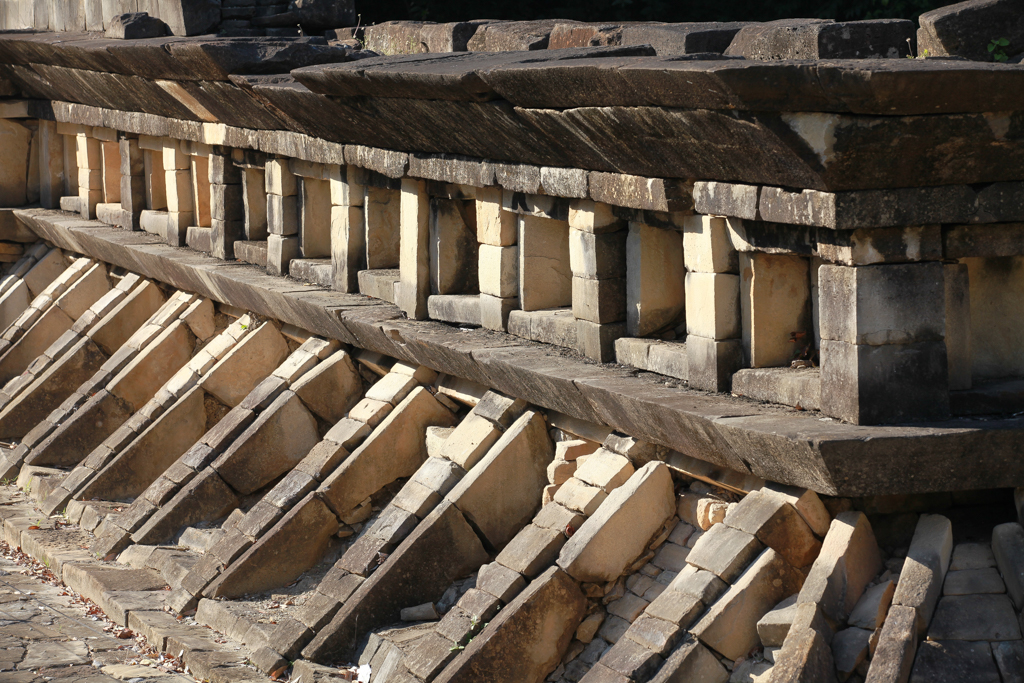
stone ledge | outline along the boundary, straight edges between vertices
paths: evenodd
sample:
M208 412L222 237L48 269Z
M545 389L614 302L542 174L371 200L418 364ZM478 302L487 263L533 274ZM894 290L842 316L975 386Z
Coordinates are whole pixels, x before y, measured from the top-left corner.
M1016 486L1024 479L1024 418L985 421L955 420L942 423L880 427L855 426L745 399L668 387L655 377L618 366L593 364L553 347L486 330L460 330L438 322L405 320L397 307L364 297L303 285L238 262L228 262L167 245L148 233L125 231L51 210L27 209L15 213L41 237L62 248L79 252L192 292L363 348L461 377L579 419L606 424L626 433L716 465L780 482L803 486L828 495L856 496Z

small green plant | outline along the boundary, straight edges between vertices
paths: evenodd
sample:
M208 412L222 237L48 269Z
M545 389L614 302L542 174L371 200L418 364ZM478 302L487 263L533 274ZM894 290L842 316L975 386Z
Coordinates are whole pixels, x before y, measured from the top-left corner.
M998 39L994 39L989 43L987 51L992 54L994 61L1000 62L1004 62L1008 61L1009 57L1004 48L1009 47L1009 40L1004 37Z

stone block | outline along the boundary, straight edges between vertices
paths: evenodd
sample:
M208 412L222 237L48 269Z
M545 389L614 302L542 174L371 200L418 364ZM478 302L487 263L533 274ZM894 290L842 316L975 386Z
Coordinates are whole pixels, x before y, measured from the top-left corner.
M812 342L808 336L811 326L809 260L798 256L773 254L745 253L740 258L742 336L745 354L752 368L788 366L791 360Z
M586 460L575 473L575 477L585 483L603 489L606 493L610 493L615 489L625 483L634 472L634 467L627 458L602 448L586 458Z
M821 266L818 273L820 312L820 330L822 339L861 345L890 345L944 340L945 333L945 280L942 263L927 263L857 267L853 268L828 265Z
M968 265L959 264L944 264L945 306L945 339L947 354L949 385L951 391L969 389L972 384L971 368L972 362L971 331L971 307Z
M754 535L765 545L775 550L794 567L801 568L809 565L816 559L822 543L816 539L810 528L797 512L783 497L760 491L753 491L726 514L724 524Z
M572 279L569 261L569 228L567 222L523 214L518 220L519 292L521 310L530 311L562 307L572 305Z
M333 286L336 291L355 292L359 290L357 273L365 267L366 247L365 241L366 237L362 206L331 206L331 247Z
M876 576L881 568L880 552L867 517L860 512L842 512L833 520L818 557L812 566L798 598L798 603L814 603L819 605L827 618L834 623L844 622L859 600L868 582Z
M972 369L972 378L974 382L1010 376L1019 376L1024 365L1024 356L1013 342L1021 332L1019 316L1005 314L1013 309L1024 287L1024 257L1013 256L1000 258L966 258L960 261L968 266L969 286Z
M293 236L286 237L280 235L272 234L267 237L267 274L282 276L288 274L289 262L300 256L299 239Z
M427 298L430 292L429 283L430 256L429 251L429 226L430 204L424 181L403 178L400 199L400 259L400 282L396 290L396 305L400 308L412 319L425 319L427 315Z
M948 571L943 586L943 595L999 594L1006 592L1006 587L996 568L985 568L968 570Z
M309 178L302 178L301 206L299 220L300 250L304 259L331 257L331 208L330 189L328 181Z
M857 58L880 57L903 57L910 54L914 28L912 23L905 20L885 19L866 21L842 22L814 19L789 19L759 24L752 24L740 29L724 54L740 55L752 60Z
M712 573L728 583L733 583L755 557L762 551L764 546L751 534L735 529L724 524L716 524L699 538L686 559L689 564ZM778 600L771 604L777 604Z
M400 193L395 190L366 186L363 211L365 232L365 266L370 269L394 268L399 266L400 254Z
M912 607L918 612L918 633L923 636L927 629L942 591L942 587L949 565L952 548L952 526L948 519L940 515L922 515L919 520L905 560L893 598L893 604Z
M432 198L430 202L429 231L430 284L431 294L448 294L471 293L478 291L479 281L477 272L478 262L478 244L473 223L475 216L466 209L466 201Z
M1004 641L1002 642L991 643L991 651L997 665L1002 681L1020 681L1024 673L1024 643L1017 641Z
M626 319L626 282L625 278L615 279L591 279L573 276L571 285L572 291L572 310L575 318L601 324L618 322Z
M1007 592L1012 599L1018 610L1024 606L1024 530L1018 523L1006 523L995 526L992 533L992 549L995 560L1006 586Z
M940 599L933 618L927 627L928 636L934 640L1001 641L1020 640L1021 631L1013 604L1007 595L973 595L969 596L947 596Z
M214 367L205 375L201 382L203 388L227 406L233 407L241 404L263 379L284 361L288 355L288 344L273 323L265 323L253 330L248 331L240 341L229 348Z
M771 680L781 683L796 683L802 681L812 681L824 683L832 683L836 681L834 660L827 640L817 631L805 628L794 633L793 637L787 639L785 646L775 654L775 664L772 669Z
M470 413L458 425L446 441L441 451L441 456L469 470L484 457L493 444L497 441L501 433L490 421L474 413Z
M277 158L272 158L267 160L265 167L265 190L268 195L291 196L297 195L298 189L296 176L291 171L287 159Z
M725 218L710 216L689 216L684 219L683 228L683 248L685 269L690 272L711 273L739 273L738 255L731 242Z
M626 240L629 232L621 229L615 232L597 234L570 227L570 266L573 277L600 280L626 277Z
M519 252L517 246L497 246L485 244L481 244L479 248L479 285L481 293L497 297L514 297L518 295L519 289L518 269L519 265Z
M848 620L849 625L873 631L881 627L891 604L896 585L893 581L887 580L867 588L852 611Z
M282 196L274 194L267 194L267 228L270 235L289 236L294 236L299 234L300 217L298 200L298 196Z
M478 574L476 585L478 589L486 592L497 598L503 603L508 603L526 587L527 583L523 576L517 572L496 562L492 562L481 567Z
M688 334L716 340L732 339L741 337L740 296L740 277L736 275L716 273L688 272L685 277L686 325Z
M674 502L671 477L664 463L649 463L637 471L621 486L612 491L597 511L590 516L568 541L559 555L558 564L577 580L593 582L613 581L643 553L650 539L674 512ZM556 497L557 503L562 492L561 488Z
M724 683L730 679L729 672L718 660L711 651L694 638L688 638L668 656L658 673L651 679L652 683L675 683L683 681L700 681L710 683Z
M709 610L691 630L701 642L730 659L737 660L759 643L757 624L759 619L783 598L798 592L803 581L803 575L792 567L775 551L769 548L762 553L747 570L743 572L719 600L712 604Z
M675 232L656 228L640 223L630 223L626 246L627 270L627 330L631 336L645 336L664 329L673 327L683 319L685 307L685 275L681 235Z
M944 419L949 416L948 367L945 341L875 346L821 339L821 411L856 424L889 424L920 420Z
M551 568L536 580L493 619L486 628L468 644L461 657L446 667L435 680L447 682L480 680L493 677L498 672L514 669L528 680L538 680L555 667L583 616L586 598L565 574L556 568ZM539 618L542 613L547 626L543 632L523 626Z
M453 420L451 413L423 388L416 388L387 416L373 432L324 482L318 492L338 515L346 514L373 493L398 478L412 476L426 458L425 433L427 426L449 426Z
M542 490L547 483L546 468L553 454L553 447L547 433L544 418L538 413L528 411L521 416L497 441L480 461L446 496L482 534L493 547L501 548L533 517L540 504Z
M749 185L708 181L699 181L694 183L693 193L694 197L695 211L701 214L711 214L706 218L710 219L714 216L725 216L748 220L758 220L760 217L758 209L760 187L756 185Z
M920 28L917 34L919 54L926 50L930 55L937 56L954 55L980 61L992 60L992 54L987 47L992 38L987 38L990 26L1001 26L1006 28L1001 36L1009 39L1011 53L1014 49L1019 50L1024 37L1024 29L1020 24L1016 6L1010 1L985 2L977 0L934 9L920 16Z
M993 658L993 647L997 643L947 641L927 641L920 644L909 680L913 683L923 683L927 681L990 681L994 683L1001 680L999 668Z
M564 530L543 528L530 523L520 531L502 550L496 557L496 562L532 580L553 563L566 540Z

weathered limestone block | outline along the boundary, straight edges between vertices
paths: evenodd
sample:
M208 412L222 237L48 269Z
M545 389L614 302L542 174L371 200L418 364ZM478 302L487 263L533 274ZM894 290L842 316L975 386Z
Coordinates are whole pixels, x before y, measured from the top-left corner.
M621 486L612 491L596 511L573 535L562 549L558 561L559 566L579 581L598 582L614 581L642 554L651 538L674 512L675 508L671 475L664 463L649 463L637 471Z
M500 188L489 187L476 190L476 227L477 241L482 245L505 247L515 245L517 238L517 220L515 214L502 210L502 192Z
M281 364L288 357L288 345L273 322L265 322L254 331L249 331L237 344L230 348L214 367L205 375L201 382L202 388L230 407L238 406L263 378Z
M676 325L682 321L685 306L684 283L685 276L682 239L678 233L632 222L629 226L626 248L627 270L626 274L627 332L634 336L645 336Z
M331 214L330 188L327 180L319 180L311 178L303 178L301 183L302 187L301 198L301 213L299 227L301 253L303 258L323 258L331 256L330 242L331 236L330 226Z
M0 383L5 384L15 377L23 373L42 350L48 347L72 327L74 320L56 306L51 306L36 319L22 336L15 341L0 357Z
M775 664L772 669L771 680L781 683L796 683L806 681L829 683L836 681L834 658L828 640L817 630L810 628L803 628L795 631L791 637L787 639L781 650L775 653Z
M366 185L365 189L364 210L366 265L367 269L395 268L399 266L400 256L400 235L401 195L398 191Z
M523 311L531 311L568 306L572 305L572 278L569 260L569 227L567 222L527 215L521 215L518 220L519 292L520 306Z
M733 583L744 570L765 547L753 535L723 524L715 524L696 541L687 557L687 562L695 567L708 571L727 583Z
M212 465L221 477L236 491L244 495L257 490L297 464L319 441L315 419L293 392L286 390L270 406L258 415L256 419Z
M738 253L731 243L726 220L720 217L710 216L687 216L683 222L683 242L684 262L687 271L706 273L739 273Z
M909 680L917 648L917 612L911 607L893 606L890 610L882 629L866 679L866 683L896 683Z
M587 600L568 575L553 566L534 581L496 616L481 633L472 640L460 657L446 667L435 680L444 682L489 680L539 683L556 667L584 615Z
M431 294L446 294L475 293L478 289L478 245L474 223L475 213L467 209L466 202L451 199L431 198L430 203L429 230L430 288Z
M54 248L50 250L32 266L24 276L24 282L29 291L29 298L33 299L43 292L46 288L64 272L67 266L62 250Z
M844 622L858 602L868 582L877 575L881 567L881 560L878 547L868 519L864 514L850 511L839 514L833 520L818 557L813 564L798 598L800 604L809 602L818 604L827 618L834 623Z
M321 559L333 535L337 532L339 525L338 520L326 505L311 492L284 516L274 527L222 573L209 597L231 598L284 586L298 577Z
M914 608L918 615L918 634L923 636L927 629L942 591L942 587L949 565L952 548L952 526L948 519L940 515L922 515L919 520L893 597L893 604Z
M50 435L36 445L26 457L26 463L44 466L73 466L79 463L133 414L134 409L130 404L104 389L92 396Z
M426 182L412 179L403 179L400 204L400 281L396 290L396 305L400 308L412 319L425 319L427 315L427 301L430 291L430 253L429 246L430 228L429 224L430 212L430 201L426 191Z
M312 412L328 422L334 424L340 421L359 399L363 384L361 377L347 352L339 350L303 375L292 385L292 389Z
M799 256L751 253L743 253L740 260L742 338L745 353L751 368L784 367L808 345L808 335L811 326L809 260Z
M183 321L175 321L133 359L110 382L108 389L111 394L140 409L174 373L189 361L194 343L194 337Z
M335 616L302 651L303 657L315 661L336 661L340 658L353 658L357 641L368 631L397 620L403 608L439 599L453 581L475 570L487 560L487 554L476 534L455 506L443 501L382 564L348 598Z
M411 476L426 459L425 434L427 426L451 426L454 421L452 414L425 389L417 387L378 425L370 435L324 482L318 493L337 515L345 515L367 497L397 478Z
M747 185L732 183L698 181L694 183L693 193L694 197L695 209L699 214L718 216L725 216L748 220L758 220L760 216L758 209L760 187L756 185Z
M488 452L501 435L501 431L489 421L472 411L458 425L445 441L439 455L468 470L474 467Z
M32 134L28 128L14 120L8 119L0 119L0 149L3 149L2 163L0 163L0 207L15 207L24 206L27 202L30 145Z
M495 548L501 548L532 518L540 504L542 490L547 483L546 468L553 456L553 446L548 435L544 418L540 413L529 411L521 416L494 444L487 453L446 496Z
M762 553L748 569L741 574L720 599L711 605L710 609L691 630L701 642L730 659L738 659L759 643L757 621L782 599L799 591L803 582L803 574L795 569L779 554L769 548Z
M336 291L349 292L358 292L358 272L365 268L366 250L366 229L364 225L364 210L362 206L331 206L331 248L333 287Z
M687 272L685 278L686 318L687 333L709 339L720 340L740 338L741 334L740 299L740 277L732 274L722 273Z
M725 515L725 524L754 535L765 545L775 550L794 567L801 568L811 564L816 558L821 547L821 542L817 540L811 530L793 507L783 497L762 491L753 491Z
M140 544L155 544L163 542L176 535L181 528L205 521L211 521L223 516L238 506L239 501L236 495L212 469L208 468L199 473L179 490L172 499L157 509L154 513L131 537L134 542Z

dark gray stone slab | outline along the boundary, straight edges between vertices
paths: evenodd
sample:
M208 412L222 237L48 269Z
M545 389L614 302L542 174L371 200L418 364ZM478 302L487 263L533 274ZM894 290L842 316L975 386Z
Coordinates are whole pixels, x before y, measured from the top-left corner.
M919 52L926 50L933 56L954 55L973 60L992 61L994 54L988 50L989 43L998 38L1007 38L1010 44L1003 49L1008 57L1024 52L1024 15L1020 2L1016 0L971 0L942 7L923 14L919 17L918 46Z
M1020 640L1021 634L1012 602L1007 595L965 595L963 596L947 596L940 599L928 630L928 637L936 640L991 641Z
M989 642L937 641L929 640L920 644L910 679L910 683L997 683L1001 680L999 671L993 658Z
M738 32L724 53L755 60L768 61L788 59L836 59L899 58L911 55L915 32L913 21L898 19L886 19L845 22L817 19L785 19L776 21L746 26Z
M622 27L619 45L650 45L655 48L658 55L675 55L701 53L724 53L738 31L749 24L747 22L686 22L661 24L654 23L629 25Z

